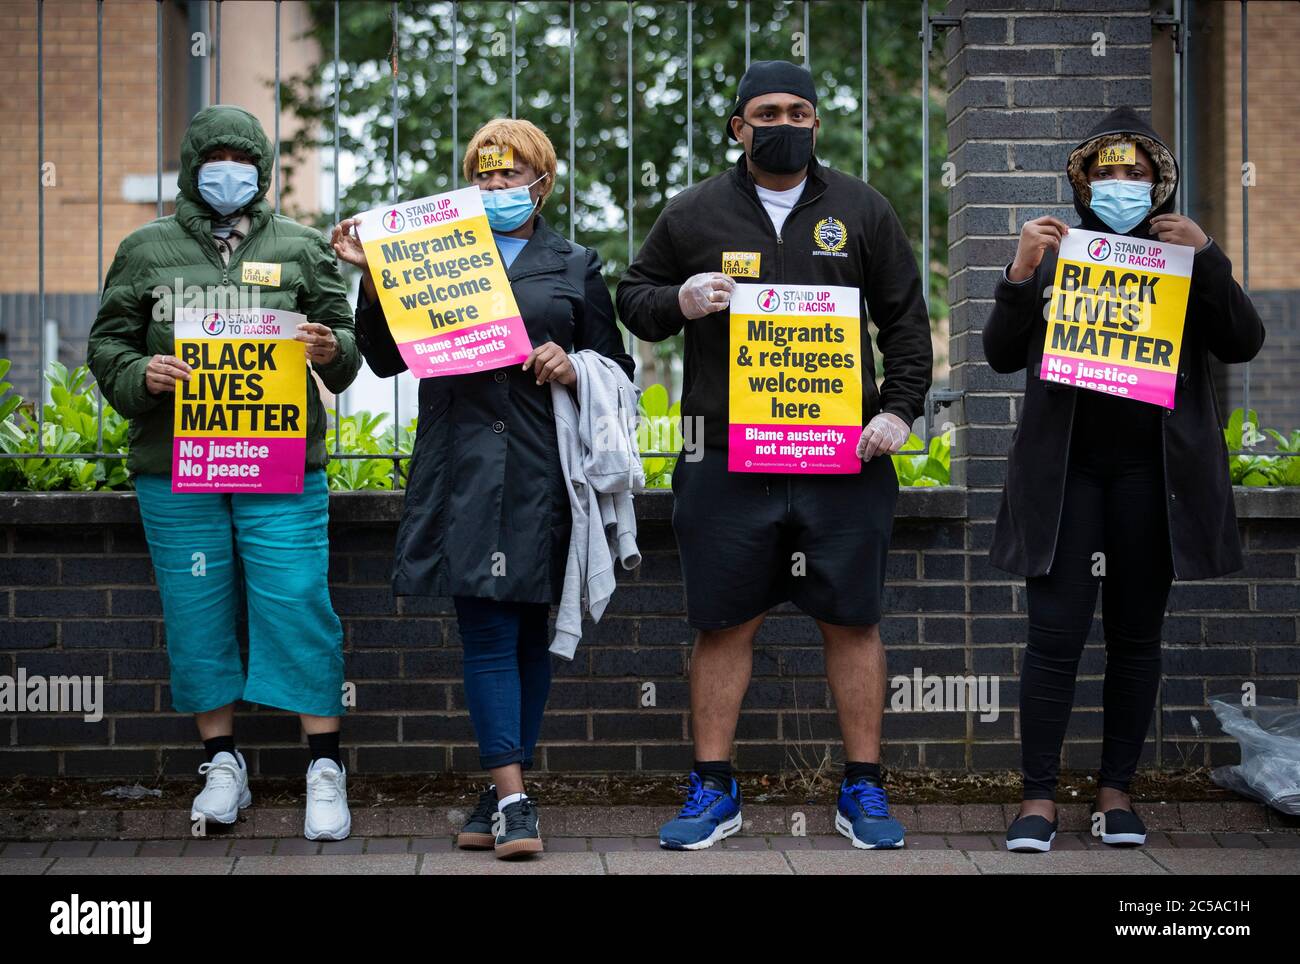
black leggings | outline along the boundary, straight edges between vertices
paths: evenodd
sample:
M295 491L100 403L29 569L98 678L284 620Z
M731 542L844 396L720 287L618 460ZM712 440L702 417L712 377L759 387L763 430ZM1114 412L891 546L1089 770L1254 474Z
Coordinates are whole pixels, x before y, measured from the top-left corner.
M1025 799L1054 800L1063 741L1071 712L1078 664L1092 624L1099 586L1104 586L1102 603L1106 661L1103 689L1104 727L1099 785L1127 791L1139 761L1160 685L1162 621L1173 576L1161 462L1120 456L1112 451L1106 459L1071 459L1055 556L1050 574L1027 579L1028 637L1020 679L1020 718Z

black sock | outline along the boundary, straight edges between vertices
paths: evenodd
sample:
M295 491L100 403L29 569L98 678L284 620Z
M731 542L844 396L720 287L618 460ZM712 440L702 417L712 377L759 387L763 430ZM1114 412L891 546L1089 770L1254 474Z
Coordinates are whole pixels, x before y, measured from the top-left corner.
M851 787L864 778L878 785L882 785L882 778L881 767L879 763L855 762L845 762L845 782Z
M327 759L341 766L340 749L340 735L339 731L325 733L308 734L309 747L312 755L312 762L322 759Z
M203 741L208 763L211 762L217 753L226 752L235 755L236 749L233 735L225 735L211 738Z
M729 793L731 789L732 775L732 768L729 760L715 761L697 761L693 765L694 772L699 776L701 780L715 789L720 789Z

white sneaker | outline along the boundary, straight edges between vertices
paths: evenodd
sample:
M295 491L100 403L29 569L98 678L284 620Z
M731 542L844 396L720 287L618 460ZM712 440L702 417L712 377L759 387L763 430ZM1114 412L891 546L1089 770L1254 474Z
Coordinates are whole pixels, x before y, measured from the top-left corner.
M206 777L204 788L195 798L192 804L191 821L206 820L221 824L232 824L237 820L239 810L248 807L252 801L251 793L247 786L248 776L244 759L238 751L234 754L221 750L212 760L201 765L198 772Z
M318 759L310 765L307 772L307 794L304 833L308 840L343 840L350 835L351 819L346 797L346 770L332 760Z

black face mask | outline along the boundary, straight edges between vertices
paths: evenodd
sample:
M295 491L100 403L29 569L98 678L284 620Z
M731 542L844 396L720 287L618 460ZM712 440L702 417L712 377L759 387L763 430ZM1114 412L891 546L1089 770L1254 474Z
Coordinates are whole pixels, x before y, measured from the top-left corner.
M753 133L749 156L753 163L762 170L774 174L793 174L806 167L812 158L813 150L813 128L785 124L757 126L751 125Z

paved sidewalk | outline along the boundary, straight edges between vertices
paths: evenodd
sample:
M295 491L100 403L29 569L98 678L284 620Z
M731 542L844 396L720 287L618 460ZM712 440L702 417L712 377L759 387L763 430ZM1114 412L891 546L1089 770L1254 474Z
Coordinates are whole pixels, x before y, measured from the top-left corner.
M840 836L738 835L709 850L693 853L664 852L653 837L555 837L545 840L549 852L529 862L498 862L491 853L457 852L449 838L409 837L355 837L337 843L314 843L301 838L214 838L191 840L107 840L11 842L0 847L0 875L31 874L421 874L925 874L1300 874L1300 835L1289 833L1152 833L1145 848L1121 850L1107 847L1081 833L1063 833L1047 855L1010 854L994 834L909 835L906 850L885 852L856 851Z
M0 809L0 842L93 840L184 841L191 837L189 809L128 807L113 809ZM1193 802L1138 802L1138 810L1151 832L1284 835L1300 833L1300 820L1247 801ZM662 824L676 815L678 806L615 805L608 806L542 804L543 826L548 836L586 838L654 836ZM919 836L992 835L999 840L1019 810L1012 804L967 803L963 804L895 804L890 809L908 830L910 841ZM470 807L437 805L433 806L353 806L352 833L358 837L450 838L463 823ZM779 839L798 827L811 838L824 834L835 838L833 802L796 805L746 803L743 837L768 836ZM225 839L294 838L302 835L303 815L302 805L267 805L256 799L253 807L241 812L239 822L221 833ZM1066 802L1059 806L1061 831L1065 833L1087 832L1092 824L1086 804Z

